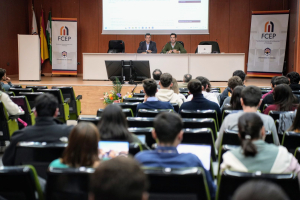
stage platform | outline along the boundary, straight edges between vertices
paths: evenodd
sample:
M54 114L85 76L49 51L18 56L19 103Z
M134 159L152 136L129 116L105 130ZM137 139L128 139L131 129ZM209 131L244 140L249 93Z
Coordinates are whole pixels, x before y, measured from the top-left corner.
M97 109L105 107L102 100L104 92L109 92L112 88L113 85L111 81L83 81L83 76L73 77L51 77L47 76L41 78L41 81L19 81L17 76L7 76L10 77L13 84L18 85L22 85L23 87L35 85L48 86L49 89L53 86L73 86L76 95L82 95L82 101L81 99L82 109L82 115L96 115ZM252 85L262 87L270 87L270 78L246 78L245 86ZM125 93L130 92L134 89L135 85L124 84L122 90L122 95L125 95ZM222 91L227 87L227 82L211 82L212 87L220 87ZM139 93L143 89L141 83L135 88L135 93Z

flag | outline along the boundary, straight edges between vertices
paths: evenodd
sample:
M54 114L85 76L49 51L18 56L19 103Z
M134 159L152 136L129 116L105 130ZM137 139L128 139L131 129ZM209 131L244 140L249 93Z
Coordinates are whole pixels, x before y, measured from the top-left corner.
M48 17L47 27L46 30L47 40L49 55L49 59L51 66L52 64L52 19L51 12L50 10Z
M49 54L48 52L47 41L45 35L45 30L43 14L44 12L42 9L41 13L40 22L40 42L41 46L40 44L41 50L41 63L43 64L45 60L49 58Z
M36 19L35 13L33 9L33 6L32 8L32 33L30 34L34 35L38 35L38 31Z

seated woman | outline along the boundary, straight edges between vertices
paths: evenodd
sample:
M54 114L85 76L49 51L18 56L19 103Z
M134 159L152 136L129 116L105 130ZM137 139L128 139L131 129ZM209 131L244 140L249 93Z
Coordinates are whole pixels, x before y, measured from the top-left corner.
M141 142L138 138L138 137L128 131L128 128L127 121L123 112L120 106L116 104L111 104L106 107L103 112L101 116L101 118L98 124L99 131L101 135L101 140L107 140L127 141L130 143L134 142L135 143L141 143Z
M295 96L294 96L290 87L286 84L281 84L275 87L273 92L274 104L270 105L264 110L264 114L270 114L268 113L272 110L277 111L295 111L293 110L297 109L297 100Z
M245 172L249 172L260 171L264 173L297 173L299 178L300 166L296 158L292 154L288 152L286 148L282 146L277 146L273 144L269 144L264 141L265 137L265 130L263 126L263 122L259 116L255 113L245 113L239 118L238 123L238 128L239 136L241 140L241 147L227 152L223 156L223 162L221 165L221 170L227 169L235 171Z
M96 126L91 123L81 122L74 127L69 136L68 145L64 151L62 158L57 159L51 162L50 167L61 168L67 168L72 167L77 168L82 166L87 167L92 167L94 168L98 166L100 162L98 155L98 144L100 136L99 132Z
M228 106L224 104L222 107L223 107L222 112L222 114L224 110L243 110L243 107L242 109L240 98L241 100L241 93L244 87L245 86L236 86L233 91L232 96L230 101L230 105Z
M0 100L4 105L9 115L16 115L22 111L20 110L18 105L13 102L10 98L3 90L0 84Z
M180 93L179 92L179 88L177 80L174 78L172 78L173 87L172 85L171 89L175 92L173 93L176 93L183 102L186 102L186 99L184 95Z

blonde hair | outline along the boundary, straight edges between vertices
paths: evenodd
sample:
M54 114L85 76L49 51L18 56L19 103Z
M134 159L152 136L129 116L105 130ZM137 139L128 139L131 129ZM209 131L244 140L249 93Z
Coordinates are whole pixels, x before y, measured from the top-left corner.
M179 89L177 81L175 78L172 78L173 87L172 85L171 89L175 92L173 93L179 94Z

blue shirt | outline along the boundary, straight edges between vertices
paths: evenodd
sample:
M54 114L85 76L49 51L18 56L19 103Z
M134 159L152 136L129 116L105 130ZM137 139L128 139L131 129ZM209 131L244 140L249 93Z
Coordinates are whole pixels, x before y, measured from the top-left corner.
M211 197L211 199L215 199L216 187L213 181L210 173L203 167L202 163L196 155L189 153L185 153L179 154L176 147L164 147L158 146L155 150L151 151L142 151L135 155L135 159L144 166L151 167L173 168L196 167L200 167L204 170Z
M1 84L2 89L5 89L3 90L7 91L11 88L9 87L12 87L12 83L10 82L7 84L2 83L4 82L0 82Z
M171 103L167 102L164 102L160 101L155 97L149 97L145 103L141 103L137 105L137 109L136 116L138 117L139 115L138 110L141 109L173 109L174 111L174 108Z

